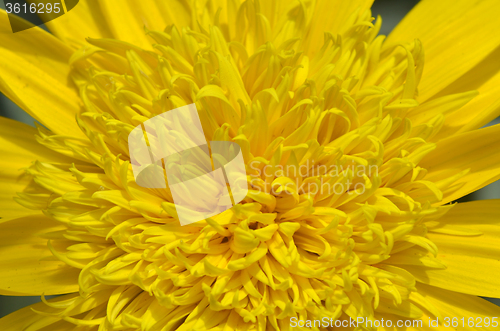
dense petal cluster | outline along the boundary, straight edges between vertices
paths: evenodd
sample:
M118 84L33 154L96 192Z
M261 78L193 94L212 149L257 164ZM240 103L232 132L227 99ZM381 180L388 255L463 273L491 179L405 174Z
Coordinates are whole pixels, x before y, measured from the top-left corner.
M29 190L18 194L17 202L28 208L42 211L54 226L44 235L54 258L71 267L66 275L79 285L39 309L46 321L76 324L83 330L289 330L292 316L302 320L358 318L419 319L425 314L440 315L435 306L417 291L413 266L442 271L446 266L437 258L438 247L427 235L429 231L451 235L474 236L482 232L451 226L444 227L438 220L450 210L450 192L469 171L459 169L451 176L443 177L428 165L442 152L434 149L447 114L460 108L477 95L475 91L440 97L424 103L418 103L418 87L424 69L424 50L419 40L396 44L384 43L384 36L378 35L382 20L373 20L370 10L360 7L330 32L320 31L313 17L322 9L310 1L280 2L274 7L255 0L232 6L217 11L209 5L194 12L191 26L170 25L163 31L145 29L151 45L136 45L110 38L90 39L70 57L71 78L78 88L83 105L75 120L86 137L59 135L39 126L38 143L67 157L67 163L36 161L24 170L33 179ZM196 102L207 140L232 141L240 145L247 168L248 194L242 202L214 217L182 227L178 222L170 190L139 187L134 180L127 139L133 128L158 114Z

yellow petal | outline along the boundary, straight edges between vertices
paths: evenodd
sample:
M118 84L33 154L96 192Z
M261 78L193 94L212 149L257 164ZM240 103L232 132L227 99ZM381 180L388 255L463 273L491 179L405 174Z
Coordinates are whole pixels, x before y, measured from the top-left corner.
M375 314L375 319L379 321L383 320L386 321L391 320L391 327L388 326L389 322L384 322L384 325L377 328L377 331L424 331L446 331L450 329L440 325L437 327L428 325L428 320L433 317L424 312L423 316L418 319L403 319L397 315L385 314L381 314L379 313ZM398 323L400 323L401 327L398 327ZM407 326L403 326L405 322Z
M140 1L130 0L126 1L118 0L101 1L98 4L105 19L112 33L114 38L131 43L137 46L147 49L151 49L151 44L146 35L145 29L164 30L169 24L176 23L186 24L186 9L176 1L166 3L162 1Z
M367 10L371 7L373 0L353 0L349 1L339 0L320 0L316 5L312 16L310 28L307 35L304 39L304 49L311 55L323 45L324 41L324 32L331 32L334 36L344 32L353 25L354 22Z
M456 135L439 141L435 150L426 155L419 165L429 171L424 180L432 181L441 189L443 189L443 201L439 204L444 204L459 198L469 193L479 189L487 185L500 178L500 151L496 148L500 142L500 125L497 125ZM451 183L446 182L456 174L459 178ZM466 174L458 174L463 171Z
M483 299L478 297L446 290L423 284L417 284L417 290L426 300L437 308L441 315L439 322L446 327L446 317L452 318L456 317L459 324L457 329L468 330L498 330L498 325L496 327L492 326L491 317L497 317L497 323L500 315L500 307ZM489 327L485 324L486 318L489 318L490 323ZM461 325L465 322L465 328ZM460 320L463 316L464 321ZM450 320L450 328L452 327ZM423 321L425 325L426 320Z
M500 47L499 47L485 59L436 96L438 96L475 89L479 92L479 95L459 109L446 116L443 126L437 135L432 139L436 141L452 134L473 130L481 127L488 123L500 115L500 98L497 97L500 95L500 60Z
M22 192L30 182L29 178L23 177L21 168L29 166L33 160L62 162L71 163L70 159L52 151L38 143L35 139L36 129L25 124L12 120L0 117L0 153L2 156L0 159L0 192L0 213L1 221L15 217L19 217L27 214L40 213L39 211L32 211L20 205L13 200L17 192Z
M62 331L72 330L75 326L67 322L62 321L60 317L49 316L45 316L37 313L32 310L48 312L50 313L59 311L56 309L47 307L45 303L39 302L16 311L0 319L0 330L5 331L16 331L23 330L36 331L40 330ZM47 301L51 302L63 300L66 296L55 298Z
M419 295L426 301L423 311L423 315L420 319L416 320L409 319L405 320L398 316L386 314L376 314L375 318L380 321L382 318L386 321L390 319L393 327L381 327L377 329L390 331L401 330L411 331L418 330L435 331L458 330L496 330L499 328L493 326L492 317L500 315L500 307L479 297L446 290L431 286L418 283L416 287ZM435 313L431 313L424 308L433 309ZM394 327L399 324L408 326L406 327ZM438 324L430 324L430 320L434 323L438 318ZM434 315L437 312L438 316Z
M74 48L78 48L84 44L86 38L111 38L112 34L106 22L102 13L97 5L88 0L79 0L76 6L58 18L45 23L45 24L50 31L61 40L70 45ZM44 0L43 2L51 2L51 0ZM42 1L37 0L36 4Z
M417 38L421 40L425 53L425 63L424 72L419 87L419 101L427 100L435 95L473 68L500 45L500 35L497 30L497 17L500 10L500 2L496 0L477 1L463 0L424 0L419 3L401 22L388 37L386 45Z
M47 246L47 240L39 237L43 234L64 229L60 224L44 216L33 215L11 220L0 224L0 295L49 295L69 293L78 291L79 287L78 282L79 269L73 268L60 261L47 259L53 256Z
M127 0L127 6L131 8L135 17L141 22L143 27L152 30L158 30L162 31L169 25L173 24L180 29L184 27L191 26L191 15L189 6L186 6L186 2L181 0L159 1L155 1L149 0L143 1Z
M497 242L500 235L500 200L487 200L456 204L447 214L438 220L444 227L449 229L456 226L482 232L482 235L468 236L458 236L433 232L432 227L427 237L438 246L438 260L445 265L447 269L434 269L419 267L403 267L414 275L418 281L445 289L468 294L491 297L500 297L500 259L500 247Z
M0 66L0 91L31 115L55 133L73 136L85 137L75 122L75 116L79 108L79 97L75 87L69 82L69 72L70 68L68 62L72 52L70 48L48 33L37 27L15 33L11 31L7 15L3 9L0 13L0 55L5 65Z

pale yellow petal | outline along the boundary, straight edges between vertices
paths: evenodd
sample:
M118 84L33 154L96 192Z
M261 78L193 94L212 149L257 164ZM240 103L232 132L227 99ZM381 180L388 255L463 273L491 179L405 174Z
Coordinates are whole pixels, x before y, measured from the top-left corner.
M338 0L320 0L316 5L311 18L311 21L307 36L303 39L304 47L308 54L312 54L320 48L324 42L324 33L328 32L334 35L341 34L351 27L356 20L358 18L367 10L371 7L373 0L354 0L350 1Z
M0 319L0 330L5 331L18 331L27 329L31 331L66 331L73 330L75 326L63 320L59 317L41 315L32 310L52 313L57 311L56 309L47 307L45 303L41 302L26 307L12 313ZM66 296L55 298L47 301L51 302L63 300Z
M0 91L35 118L55 133L72 136L85 137L75 122L75 116L79 108L79 98L77 90L70 81L69 74L70 69L68 61L72 53L71 49L50 34L37 27L12 34L6 11L0 10L0 57L5 65L0 66Z
M147 29L164 31L163 30L168 26L172 24L176 25L176 27L180 29L191 26L191 17L190 6L188 6L186 1L178 0L165 1L151 0L139 1L131 0L127 0L127 6L132 9L134 14Z
M420 331L424 330L429 331L445 331L450 329L443 325L433 326L429 326L429 318L435 318L424 311L423 316L419 319L402 319L398 316L387 314L376 314L375 318L380 321L383 319L386 321L391 320L392 322L391 326L389 327L387 322L382 326L377 329L377 331L412 331L416 330ZM398 322L404 326L402 326L398 327ZM407 326L404 325L405 322Z
M428 173L425 179L436 183L438 187L443 190L443 201L439 204L444 204L457 199L465 195L481 188L500 178L500 152L498 148L500 141L500 125L490 127L481 129L460 134L442 140L437 143L437 147L422 160L419 166L427 169ZM456 179L452 178L456 175Z
M48 259L53 256L47 245L47 240L39 237L45 233L65 229L60 224L43 215L32 215L0 223L0 295L50 295L77 292L79 288L78 281L79 269L73 268L56 259Z
M387 46L396 43L416 39L421 39L425 53L425 63L424 72L419 87L419 101L423 101L433 97L460 77L472 69L500 45L500 35L497 30L497 20L500 9L500 2L496 0L475 1L465 0L424 0L419 3L401 22L388 37L386 41Z
M393 327L387 327L387 323L385 323L386 327L382 327L377 330L405 331L422 330L432 331L459 330L498 330L498 323L495 328L492 318L496 316L498 321L498 317L500 313L500 307L497 306L480 297L458 293L419 283L417 283L417 288L418 294L422 296L426 306L432 306L432 310L439 314L438 317L423 308L423 316L417 320L408 319L404 320L394 315L382 314L376 314L375 318L380 321L383 317L385 321L391 319ZM398 327L398 324L407 326Z
M111 38L112 34L99 7L92 0L79 0L76 6L58 18L45 23L47 27L51 32L65 43L70 45L74 48L78 48L85 44L85 38ZM52 2L49 0L44 0L44 2ZM37 0L38 4L41 1Z
M500 76L500 46L489 56L437 95L438 96L454 93L468 91L473 89L478 91L479 95L459 109L446 116L443 126L433 140L437 141L453 134L473 130L482 127L500 115Z
M117 39L122 40L147 49L151 49L151 41L146 37L145 29L164 30L169 24L175 24L180 27L185 27L190 25L190 9L188 5L180 1L168 1L170 2L148 0L144 1L137 1L131 0L125 1L117 0L99 1L99 7L113 35Z
M414 275L418 281L445 289L473 295L492 297L500 297L500 249L498 242L500 235L500 200L485 200L457 204L446 214L438 220L429 224L430 230L427 237L438 246L438 259L448 268L444 269L435 269L413 266L403 267ZM461 229L469 229L482 232L482 235L470 235L465 232L461 235L444 234Z
M62 162L70 163L71 159L54 152L39 144L35 139L36 129L25 124L12 120L0 117L0 153L2 156L0 159L0 167L2 170L0 173L0 213L1 221L12 218L34 213L41 214L40 211L33 211L22 206L15 202L13 198L15 197L17 192L21 192L26 188L30 181L30 179L23 175L21 168L28 167L34 160Z
M417 284L417 290L426 300L437 308L441 315L440 324L445 325L446 322L445 317L450 317L450 325L448 329L452 328L453 317L456 317L458 325L457 330L497 330L499 325L498 318L500 315L500 307L481 298L476 296L458 293L422 284ZM496 327L493 325L491 317L496 317L498 323ZM486 323L488 317L490 323Z

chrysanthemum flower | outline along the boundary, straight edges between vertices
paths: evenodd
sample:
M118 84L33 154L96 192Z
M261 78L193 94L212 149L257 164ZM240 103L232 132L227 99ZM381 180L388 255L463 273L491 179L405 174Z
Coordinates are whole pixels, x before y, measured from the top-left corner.
M81 1L75 9L47 24L53 35L35 27L12 35L5 11L0 14L1 91L44 125L35 129L4 118L0 119L1 154L0 295L41 295L44 301L0 319L0 330L14 330L290 330L293 321L366 319L391 321L423 319L425 329L429 318L465 317L465 323L493 327L500 308L477 296L500 297L499 201L449 203L500 178L500 126L479 129L500 113L500 35L497 28L500 1L423 0L387 38L377 35L382 21L371 18L370 0L276 1L251 0L163 1L106 0L97 2ZM233 141L240 145L247 168L249 191L243 202L217 216L181 227L168 189L143 188L135 183L126 139L133 128L156 115L193 102L197 106L207 140ZM343 192L320 189L335 184L345 185ZM343 170L334 175L324 173L325 166ZM307 171L295 173L284 170L305 167ZM48 301L42 296L64 294ZM360 166L374 171L356 172Z

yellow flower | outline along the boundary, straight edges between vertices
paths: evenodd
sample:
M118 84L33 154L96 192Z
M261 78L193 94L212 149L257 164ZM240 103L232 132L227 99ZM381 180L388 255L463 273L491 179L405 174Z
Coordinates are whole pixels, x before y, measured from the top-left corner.
M439 318L442 327L454 317L461 323L494 327L500 308L476 296L500 297L499 201L449 203L500 178L500 126L479 129L500 114L500 35L498 31L499 0L423 0L388 37L378 36L381 20L372 20L369 0L267 1L249 0L163 1L105 0L97 2L82 1L71 11L47 24L53 36L36 27L12 35L5 11L0 14L1 91L43 124L36 130L8 119L0 118L1 185L0 194L0 295L63 295L23 309L0 320L0 330L258 330L325 329L361 318L366 322L357 326L375 330L383 319L388 330L402 321L417 329L429 328L429 319ZM207 140L223 140L239 143L246 165L249 192L242 202L217 216L181 227L176 217L170 190L141 187L135 183L126 139L134 127L159 114L193 102L197 106Z

